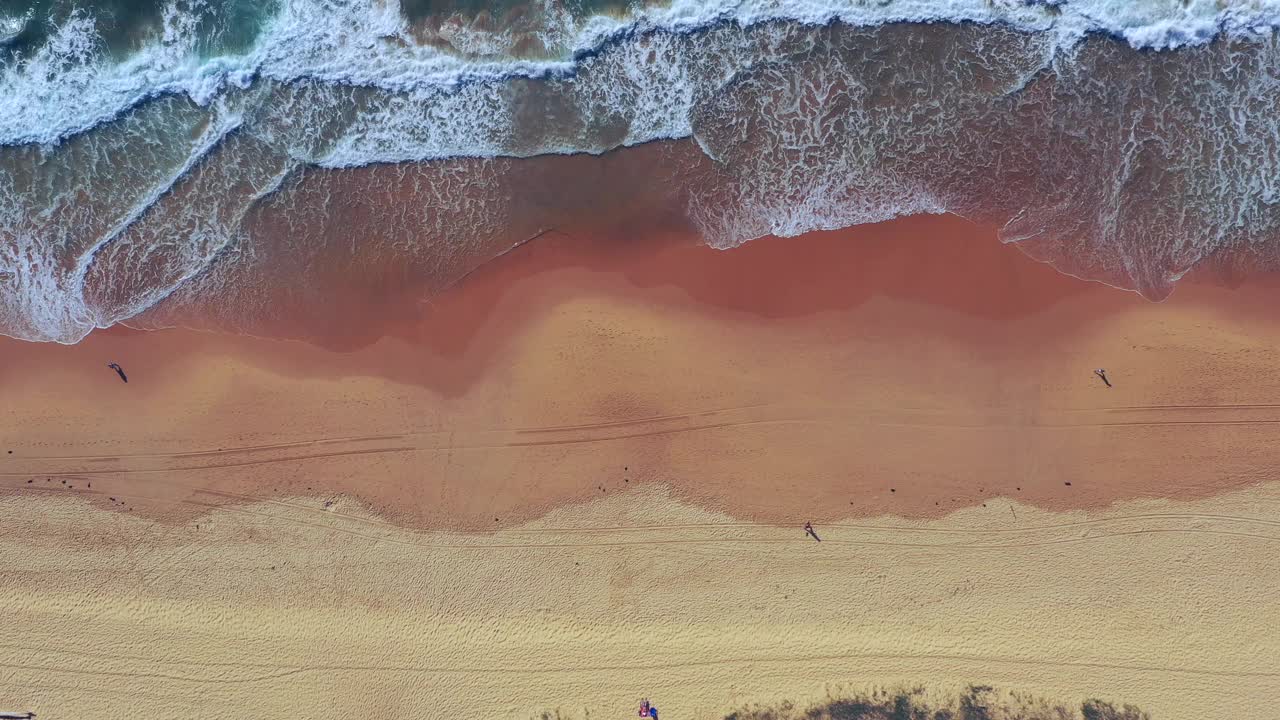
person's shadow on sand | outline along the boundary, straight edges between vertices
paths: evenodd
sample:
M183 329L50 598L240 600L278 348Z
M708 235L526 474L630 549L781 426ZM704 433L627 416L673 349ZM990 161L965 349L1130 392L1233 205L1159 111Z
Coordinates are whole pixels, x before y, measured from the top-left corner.
M806 522L804 526L805 533L810 536L815 540L821 542L821 539L816 533L810 522Z
M127 376L120 365L113 362L106 365L115 371L119 376L123 382L128 383L128 379Z

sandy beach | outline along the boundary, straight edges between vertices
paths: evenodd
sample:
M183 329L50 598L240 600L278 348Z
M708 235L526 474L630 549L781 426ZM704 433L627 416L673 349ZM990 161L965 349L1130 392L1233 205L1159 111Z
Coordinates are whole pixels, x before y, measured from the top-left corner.
M1164 304L1060 274L957 218L915 218L714 251L677 236L630 242L550 234L509 253L343 353L310 344L178 330L96 332L77 345L0 343L0 561L8 659L0 667L0 709L32 710L42 717L523 717L558 708L578 717L630 716L637 697L661 699L665 717L717 718L742 703L819 698L832 687L992 685L1076 702L1095 695L1136 704L1161 720L1271 717L1280 698L1277 618L1280 462L1280 324L1267 316L1280 290L1261 280L1233 289L1187 282ZM122 384L105 363L120 362L131 382ZM804 521L817 525L821 545L802 535ZM1107 389L1091 371L1102 366L1115 386Z

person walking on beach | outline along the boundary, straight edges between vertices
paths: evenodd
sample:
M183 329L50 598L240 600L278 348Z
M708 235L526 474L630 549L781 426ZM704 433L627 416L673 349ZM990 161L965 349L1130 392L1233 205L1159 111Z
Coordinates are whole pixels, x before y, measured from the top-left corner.
M114 362L108 364L108 367L114 370L119 376L123 382L128 383L128 379L126 375L121 366Z
M1107 387L1111 389L1112 385L1106 375L1105 369L1094 369L1094 374L1098 376L1104 383Z
M649 699L643 699L640 704L639 717L646 718L650 718L653 720L658 720L658 712L656 707L650 705Z
M821 542L821 538L817 534L812 526L811 522L806 522L804 526L805 533L810 536L817 541Z

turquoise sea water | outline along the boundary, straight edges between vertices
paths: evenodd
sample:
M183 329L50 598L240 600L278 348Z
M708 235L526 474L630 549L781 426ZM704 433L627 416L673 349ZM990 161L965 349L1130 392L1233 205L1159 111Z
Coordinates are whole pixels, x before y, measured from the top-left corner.
M83 17L91 24L98 49L119 62L163 37L166 13L179 12L196 19L194 33L200 40L196 51L204 56L241 53L252 46L264 22L278 11L280 5L273 0L218 0L214 2L175 3L168 0L97 0L93 3L71 0L27 0L6 4L4 14L14 23L22 21L21 28L2 45L6 62L12 63L30 57L48 42L57 29L74 17Z

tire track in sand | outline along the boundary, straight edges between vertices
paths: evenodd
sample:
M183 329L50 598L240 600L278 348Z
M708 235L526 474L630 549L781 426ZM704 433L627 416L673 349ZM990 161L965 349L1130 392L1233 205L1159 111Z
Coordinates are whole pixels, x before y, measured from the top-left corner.
M922 409L869 410L842 406L804 406L757 405L596 423L491 429L453 429L390 434L354 435L167 453L143 453L13 456L0 477L136 474L231 469L266 464L299 462L366 455L508 449L618 441L659 436L776 425L829 424L952 430L1002 430L1014 427L1054 431L1087 428L1122 428L1126 427L1280 425L1280 405L1239 404L1210 406L1182 405L1125 406L1044 411L1026 419L1001 410L962 412ZM1166 419L1150 419L1151 413L1179 416Z

